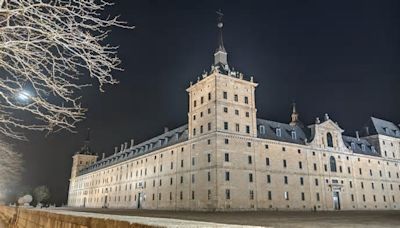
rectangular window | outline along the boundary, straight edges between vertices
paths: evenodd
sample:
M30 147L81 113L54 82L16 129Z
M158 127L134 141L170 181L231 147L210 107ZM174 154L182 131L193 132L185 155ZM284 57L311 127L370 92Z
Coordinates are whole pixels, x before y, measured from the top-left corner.
M208 197L207 197L209 201L211 198L211 190L209 188L208 193Z
M354 201L354 196L355 195L351 194L351 201L355 202Z
M183 176L181 176L180 179L180 183L183 184Z
M304 201L305 201L305 193L303 191L301 194L301 200Z
M183 200L183 193L184 192L180 191L180 200Z
M270 161L268 157L266 159L266 166L269 166L270 165Z
M231 196L230 195L230 189L226 189L225 194L225 196L226 200L230 200Z
M224 122L224 130L228 130L228 122Z
M239 110L236 109L235 111L235 115L239 115Z
M317 201L320 201L320 194L318 193L316 193L316 197Z
M289 200L289 193L288 192L284 192L284 196L285 200Z
M238 102L236 101L238 101L238 95L236 93L234 96L234 101Z
M192 183L195 183L195 176L196 175L192 174L192 178L190 179L192 179Z
M300 185L304 185L304 178L302 177L300 177Z
M286 160L283 160L283 167L286 168L287 166Z
M225 162L229 162L229 153L225 153Z
M317 177L315 180L315 185L318 186L319 184Z
M288 177L286 176L284 176L284 184L288 184Z
M228 108L226 107L223 108L224 113L228 113Z
M245 116L246 114L246 117L249 117L249 112L246 112Z
M211 131L211 123L210 122L206 125L208 125L208 131Z
M272 200L272 192L270 191L268 191L268 200Z
M249 192L249 198L250 200L254 200L254 192L255 191L251 190Z
M211 180L211 173L209 171L208 174L207 179L208 177L208 182L212 181Z
M249 155L248 158L248 164L252 164L252 156Z
M250 126L247 125L246 128L246 133L249 134L250 134Z
M181 160L181 167L185 166L184 165L184 160Z
M353 187L352 182L351 180L349 183L350 188L352 188Z
M195 193L196 192L192 191L192 200L196 199L195 198Z
M223 98L226 99L227 99L227 92L225 90L223 93Z
M302 162L300 160L299 165L299 169L302 169Z
M267 183L271 183L271 176L269 175L267 175Z
M240 129L239 124L236 123L235 126L236 132L240 132Z
M313 165L314 171L317 171L317 164L315 162Z
M195 166L195 157L192 157L192 166Z
M249 182L253 182L253 174L251 172L249 175Z
M247 96L245 96L244 99L244 103L247 104L248 104L249 100Z
M208 93L208 100L211 100L211 93Z
M207 155L207 160L209 164L211 161L211 154L209 152Z
M230 181L230 173L231 172L227 171L225 173L225 181Z
M204 97L201 97L201 104L205 103L204 102Z

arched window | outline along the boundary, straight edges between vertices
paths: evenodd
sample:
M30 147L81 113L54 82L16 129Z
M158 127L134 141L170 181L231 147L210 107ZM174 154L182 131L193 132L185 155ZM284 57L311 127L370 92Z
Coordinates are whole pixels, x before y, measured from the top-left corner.
M327 135L327 143L328 147L333 147L333 143L332 134L328 132Z
M331 172L337 172L336 163L336 161L334 157L332 155L330 158L330 166Z

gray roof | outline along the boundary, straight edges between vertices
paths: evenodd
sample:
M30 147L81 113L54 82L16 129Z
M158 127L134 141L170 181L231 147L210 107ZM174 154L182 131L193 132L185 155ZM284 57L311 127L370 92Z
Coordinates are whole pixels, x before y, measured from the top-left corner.
M305 133L307 130L298 126L292 126L286 123L281 123L273 121L261 119L257 119L257 137L267 139L285 142L298 144L305 145L305 141L307 138ZM281 129L281 136L278 136L276 132L278 128ZM293 130L296 134L296 138L292 138L292 134ZM264 128L265 132L262 131L262 128Z
M349 136L345 136L343 135L342 137L345 144L345 145L355 153L363 154L367 155L376 156L380 156L379 152L374 147L374 146L369 143L366 139L362 138L357 138Z
M180 127L164 133L158 136L117 153L110 156L104 159L100 160L93 164L83 169L79 173L80 175L84 174L116 164L136 157L144 155L159 149L179 143L188 140L187 124Z
M374 117L371 117L366 125L362 131L362 135L364 136L380 134L380 135L384 135L397 138L400 138L400 130L398 126L392 122Z

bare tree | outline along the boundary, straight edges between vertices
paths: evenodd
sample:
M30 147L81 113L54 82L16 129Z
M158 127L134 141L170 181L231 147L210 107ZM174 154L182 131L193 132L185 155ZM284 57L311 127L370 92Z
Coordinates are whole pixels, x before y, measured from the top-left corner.
M84 118L86 109L81 106L81 89L90 85L89 77L82 77L85 73L97 82L101 92L104 85L119 83L112 75L112 71L119 70L120 60L116 54L117 47L109 45L105 41L111 27L131 28L116 17L103 16L106 7L113 4L105 0L0 0L0 132L8 136L19 139L26 139L20 131L24 129L52 132L64 129L74 132L75 124Z
M37 187L33 190L33 194L34 200L35 200L37 204L39 204L50 199L50 191L48 187L43 185Z
M12 145L6 143L0 139L0 202L5 200L10 194L20 179L21 178L21 174L23 170L23 162L21 154L17 153L14 149Z

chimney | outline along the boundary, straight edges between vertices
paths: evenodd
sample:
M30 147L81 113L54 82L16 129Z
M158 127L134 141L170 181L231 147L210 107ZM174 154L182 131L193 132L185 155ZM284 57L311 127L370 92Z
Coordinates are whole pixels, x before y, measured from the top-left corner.
M359 135L359 131L355 131L357 140L359 141L360 139Z
M329 115L326 113L325 112L324 119L325 121L329 120Z
M122 152L124 149L124 144L121 144L120 152Z
M369 131L369 127L367 126L366 125L365 130L366 135L370 135Z
M114 149L114 153L115 155L118 151L118 147L115 147Z
M133 148L134 144L134 139L131 139L131 148Z
M105 153L102 153L102 160L106 159L105 158Z
M128 142L125 142L124 145L124 149L127 149L128 147Z
M164 133L167 133L169 131L168 127L164 127Z

